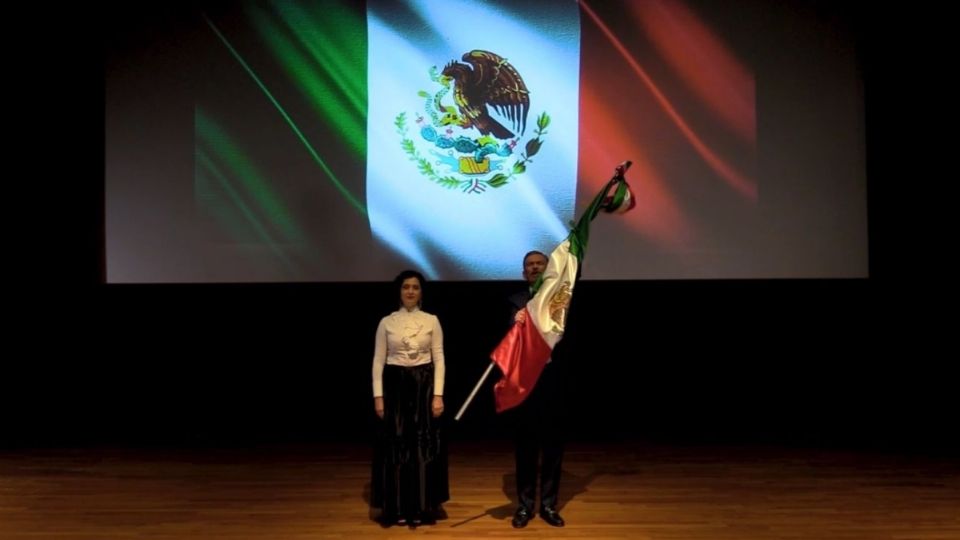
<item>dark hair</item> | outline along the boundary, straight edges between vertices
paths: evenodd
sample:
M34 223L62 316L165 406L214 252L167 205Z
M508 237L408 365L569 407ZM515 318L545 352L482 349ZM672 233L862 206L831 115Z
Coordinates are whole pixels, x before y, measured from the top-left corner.
M525 265L526 261L527 258L532 255L536 254L540 255L549 261L549 257L547 255L540 251L536 250L532 250L532 251L527 252L524 256L522 260L523 265Z
M421 273L417 271L408 269L400 272L393 280L394 290L396 293L402 286L404 281L410 278L417 278L419 282L422 294L425 288L425 279Z

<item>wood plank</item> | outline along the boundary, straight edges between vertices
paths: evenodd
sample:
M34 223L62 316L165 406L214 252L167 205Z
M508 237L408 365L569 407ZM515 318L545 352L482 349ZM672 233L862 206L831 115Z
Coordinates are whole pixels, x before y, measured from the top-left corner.
M0 539L207 539L410 538L490 538L494 537L689 540L806 539L829 540L960 540L960 463L952 459L847 451L748 447L676 447L630 443L570 443L565 457L560 509L568 524L564 529L552 528L536 517L525 530L512 530L509 521L515 507L512 449L505 441L452 443L450 454L451 501L445 505L446 516L434 526L381 528L369 508L369 447L351 444L245 449L99 449L0 451Z

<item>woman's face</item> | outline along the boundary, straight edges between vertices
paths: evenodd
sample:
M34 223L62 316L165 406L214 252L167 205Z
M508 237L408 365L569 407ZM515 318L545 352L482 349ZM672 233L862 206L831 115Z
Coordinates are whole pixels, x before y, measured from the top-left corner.
M402 282L400 294L402 304L405 308L410 309L419 305L421 298L421 286L419 280L415 277L411 277L406 279Z

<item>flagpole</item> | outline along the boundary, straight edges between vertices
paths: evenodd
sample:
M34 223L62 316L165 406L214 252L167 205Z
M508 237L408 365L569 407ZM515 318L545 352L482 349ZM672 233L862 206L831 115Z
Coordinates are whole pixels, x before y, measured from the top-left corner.
M490 364L467 398L457 414L454 418L455 421L459 421L461 417L472 400L495 366L495 362L491 362Z

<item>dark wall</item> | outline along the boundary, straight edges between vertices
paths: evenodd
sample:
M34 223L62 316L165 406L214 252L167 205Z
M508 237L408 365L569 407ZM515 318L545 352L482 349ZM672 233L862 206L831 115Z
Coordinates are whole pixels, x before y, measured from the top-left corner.
M924 244L931 230L918 230L915 219L927 214L931 195L910 181L943 176L923 173L930 165L907 152L924 142L913 125L900 69L910 57L901 40L888 40L884 15L870 15L858 30L858 48L865 85L871 279L865 280L773 281L581 282L574 301L564 361L574 390L569 425L572 438L630 437L685 441L771 441L941 450L958 447L954 378L946 375L953 356L943 344L952 331L942 310L949 312L947 266L933 264L934 254L944 246ZM68 77L79 90L50 97L50 103L63 104L56 136L69 143L53 156L40 141L49 140L49 124L37 122L36 153L23 156L34 172L16 182L33 182L38 192L23 205L7 235L30 240L10 246L5 261L19 272L9 279L5 353L0 365L0 447L93 444L238 444L308 440L364 440L372 429L369 377L373 333L379 318L392 308L394 295L385 284L339 284L176 286L103 286L103 126L101 50L94 39L69 48L73 60L56 74ZM439 314L446 333L449 370L446 408L453 414L487 364L486 356L504 331L504 298L517 283L437 283L429 289L426 308ZM492 409L490 382L451 436L465 438L503 435Z
M949 380L939 368L941 357L921 339L926 324L895 288L881 280L789 281L582 282L576 291L564 347L557 360L570 381L570 437L577 439L633 438L697 442L774 442L937 449L957 445ZM76 294L48 321L36 320L38 332L34 350L19 354L16 361L30 368L4 380L18 400L8 412L5 443L17 445L125 444L233 444L368 439L373 427L370 376L374 332L379 318L394 308L395 293L387 282L366 284L98 286ZM521 283L428 283L424 308L440 316L446 336L448 414L454 414L488 364L488 355L506 329L509 309L504 298ZM450 426L451 437L465 439L505 436L493 408L490 379L460 424Z

